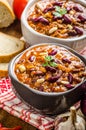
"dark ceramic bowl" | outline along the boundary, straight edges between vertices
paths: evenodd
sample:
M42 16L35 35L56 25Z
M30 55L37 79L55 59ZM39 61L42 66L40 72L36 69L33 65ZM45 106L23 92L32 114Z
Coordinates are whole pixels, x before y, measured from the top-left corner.
M9 75L11 79L13 87L21 99L28 104L29 104L37 109L41 112L45 113L46 114L50 114L52 115L61 113L65 111L71 106L78 101L79 101L82 96L84 92L85 90L86 92L86 79L82 82L77 85L77 86L72 89L65 92L56 93L52 93L42 92L35 90L25 84L21 83L17 78L15 74L14 69L15 64L21 56L26 51L25 49L25 51L18 55L10 62L9 67ZM50 44L62 46L66 48L75 55L81 59L84 63L86 66L86 59L71 49L65 46L57 44L58 43L50 43ZM27 50L28 50L34 47L35 46L38 46L38 45L35 45L31 47L30 46ZM44 43L47 44L49 45L49 43ZM43 45L44 44L39 44L39 45Z

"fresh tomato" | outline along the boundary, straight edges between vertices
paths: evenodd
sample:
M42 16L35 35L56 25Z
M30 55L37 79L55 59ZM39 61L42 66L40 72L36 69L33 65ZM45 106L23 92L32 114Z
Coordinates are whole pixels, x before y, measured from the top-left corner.
M25 7L28 2L28 0L13 0L13 9L15 14L18 19L22 18L21 17L21 15Z

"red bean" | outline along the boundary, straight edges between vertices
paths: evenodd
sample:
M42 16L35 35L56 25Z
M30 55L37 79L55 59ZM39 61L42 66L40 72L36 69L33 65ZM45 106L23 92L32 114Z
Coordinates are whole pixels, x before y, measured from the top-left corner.
M46 12L51 11L55 9L55 7L47 7L49 8L45 8L43 12L44 13L48 13Z
M67 84L64 86L68 89L71 89L75 87L70 84Z
M72 8L76 11L79 12L83 12L83 10L80 6L76 5Z
M78 14L78 18L79 18L81 22L85 22L86 20L86 16L80 14L79 16Z
M77 33L77 34L82 35L83 35L83 30L80 28L76 26L74 28Z
M71 24L71 20L69 16L68 15L64 15L63 18L63 22L69 24Z
M53 49L55 50L52 50L52 51L48 53L48 55L52 55L52 56L57 54L57 50Z
M51 77L48 79L48 82L53 83L57 81L60 77L58 74L57 76Z
M63 3L64 2L57 2L57 1L52 4L55 6L60 6L61 7Z
M73 76L70 72L68 75L68 80L71 85L73 82Z
M42 22L44 24L49 25L49 21L43 17L41 15L40 17L34 18L31 20L34 22Z
M62 16L53 16L53 20L55 20L60 19L58 20L62 19Z
M46 68L45 66L46 70L51 72L54 73L56 72L56 69L55 68L50 66L46 66Z
M76 36L77 34L78 33L74 30L69 30L68 35L71 36Z
M39 91L44 91L44 87L42 86L40 86L39 89Z
M67 63L69 63L70 65L71 61L70 60L66 58L62 58L62 62Z
M33 62L35 58L35 56L31 56L29 59L30 62Z

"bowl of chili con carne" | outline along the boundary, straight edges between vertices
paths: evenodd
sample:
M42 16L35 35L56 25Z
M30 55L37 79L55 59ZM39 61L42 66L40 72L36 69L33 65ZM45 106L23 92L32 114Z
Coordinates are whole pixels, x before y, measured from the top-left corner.
M23 35L25 39L30 45L34 45L36 43L47 42L54 42L54 43L58 42L62 44L66 45L74 49L80 50L83 47L82 44L86 45L86 6L86 2L84 2L81 0L79 0L77 3L77 0L73 1L59 0L45 0L41 1L33 0L29 2L24 11L21 18L21 26Z
M32 106L41 112L46 114L50 114L52 115L61 113L65 111L71 106L78 101L79 101L83 94L86 89L86 59L77 53L73 50L67 47L57 43L42 43L30 47L20 54L18 55L10 62L9 67L9 75L11 79L13 87L17 93L17 94L23 101Z

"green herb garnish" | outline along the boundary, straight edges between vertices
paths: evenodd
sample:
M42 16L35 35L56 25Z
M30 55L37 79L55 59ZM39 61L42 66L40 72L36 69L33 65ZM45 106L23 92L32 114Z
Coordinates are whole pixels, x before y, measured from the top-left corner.
M67 10L64 8L58 7L60 6L55 6L55 12L53 12L53 16L54 15L58 17L60 17L67 13Z
M48 63L51 65L49 66L56 67L57 65L57 63L53 62Z
M51 56L45 56L45 63L43 65L44 67L48 66L55 67L57 66L57 63L55 63L53 57Z
M46 56L45 59L46 61L50 61L54 59L53 58L52 56Z

